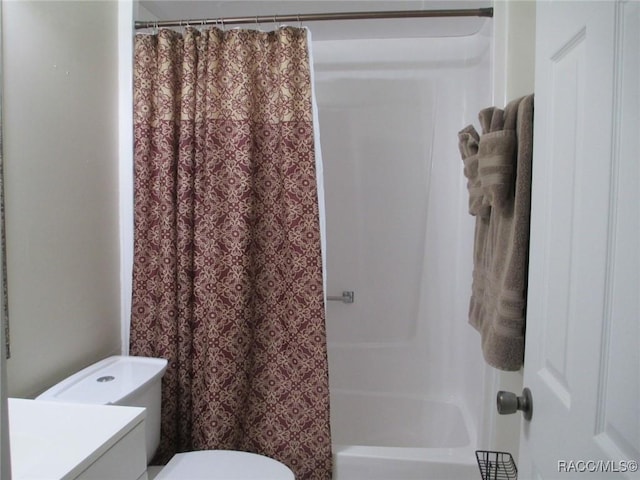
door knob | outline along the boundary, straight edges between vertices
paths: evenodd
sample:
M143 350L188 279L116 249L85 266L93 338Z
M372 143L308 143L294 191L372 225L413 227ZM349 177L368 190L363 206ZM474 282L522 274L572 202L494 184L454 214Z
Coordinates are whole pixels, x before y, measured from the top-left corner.
M530 421L532 417L532 413L533 409L531 392L528 388L524 388L521 397L511 392L501 391L497 392L497 409L499 414L511 414L515 413L519 410L521 411L525 420Z

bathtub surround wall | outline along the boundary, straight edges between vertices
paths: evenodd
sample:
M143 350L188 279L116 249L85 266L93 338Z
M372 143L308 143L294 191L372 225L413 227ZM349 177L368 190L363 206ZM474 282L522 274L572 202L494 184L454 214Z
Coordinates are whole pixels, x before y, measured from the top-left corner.
M443 38L328 41L314 42L318 102L324 166L327 215L328 295L339 295L344 290L355 291L355 303L328 302L327 315L334 447L337 480L361 478L440 478L448 467L456 479L476 474L473 449L477 443L477 429L482 413L483 366L476 332L466 324L472 261L473 224L466 212L467 195L457 148L457 131L490 100L490 36L485 30L473 36Z
M12 357L7 363L9 395L31 397L75 371L111 354L120 352L120 297L118 231L118 163L117 2L39 2L3 2L4 86L4 143L8 268L10 297Z

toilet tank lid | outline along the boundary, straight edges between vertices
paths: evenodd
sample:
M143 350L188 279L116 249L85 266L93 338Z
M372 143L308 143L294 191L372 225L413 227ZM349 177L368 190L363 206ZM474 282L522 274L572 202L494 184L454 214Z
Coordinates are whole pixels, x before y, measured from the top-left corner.
M112 356L89 366L55 385L37 397L38 400L55 401L73 403L106 404L116 404L128 397L143 389L152 382L159 381L167 366L167 359L129 356Z

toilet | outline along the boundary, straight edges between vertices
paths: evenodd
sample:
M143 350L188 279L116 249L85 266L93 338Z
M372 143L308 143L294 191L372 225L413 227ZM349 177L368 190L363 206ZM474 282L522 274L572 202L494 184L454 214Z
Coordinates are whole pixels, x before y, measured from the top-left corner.
M58 383L37 397L36 400L91 404L131 406L147 408L145 420L147 465L151 461L159 445L160 431L161 379L166 369L167 361L163 359L127 356L112 356L90 366ZM226 450L204 450L177 454L163 467L149 467L148 472L154 480L227 480L231 478L235 480L296 480L293 472L283 464L273 459L252 453Z

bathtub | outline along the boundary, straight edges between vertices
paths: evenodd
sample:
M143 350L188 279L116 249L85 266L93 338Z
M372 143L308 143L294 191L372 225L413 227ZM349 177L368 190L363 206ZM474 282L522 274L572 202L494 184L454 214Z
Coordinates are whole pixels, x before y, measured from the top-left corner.
M334 458L334 480L410 480L467 479L477 478L479 474L471 439L476 435L471 422L463 407L453 402L414 395L402 395L349 391L333 391L331 397L332 411L337 412L332 417L332 431Z

